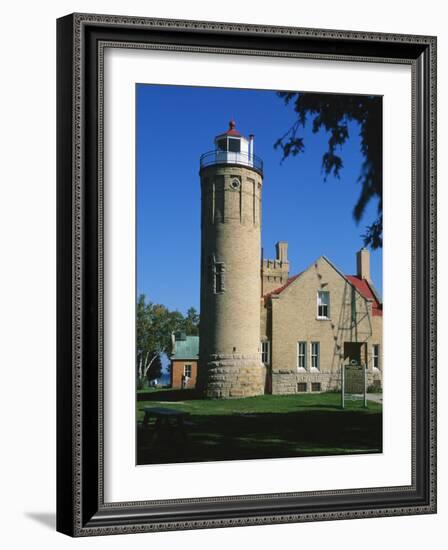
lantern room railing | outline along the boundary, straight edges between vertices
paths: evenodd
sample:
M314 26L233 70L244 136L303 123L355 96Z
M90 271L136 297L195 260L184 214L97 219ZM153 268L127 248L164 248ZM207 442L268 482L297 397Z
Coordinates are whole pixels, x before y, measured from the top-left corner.
M263 161L257 155L240 152L236 152L221 150L214 150L202 154L200 158L200 169L212 165L227 164L236 165L240 165L252 168L261 174L263 173Z

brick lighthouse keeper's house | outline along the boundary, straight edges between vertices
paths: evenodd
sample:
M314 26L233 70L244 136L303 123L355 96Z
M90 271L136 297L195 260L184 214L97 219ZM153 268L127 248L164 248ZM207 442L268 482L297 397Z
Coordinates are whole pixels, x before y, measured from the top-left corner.
M228 131L215 137L215 149L201 156L200 165L201 195L201 290L199 351L196 386L206 397L221 398L255 396L266 392L278 394L325 391L340 388L341 365L346 363L362 365L367 368L369 385L382 386L382 301L370 277L370 258L368 250L362 249L356 255L356 275L344 275L326 256L321 256L300 274L291 276L286 242L278 242L276 259L260 259L261 202L263 179L262 161L254 155L253 135L247 139L236 130L235 123L231 120Z

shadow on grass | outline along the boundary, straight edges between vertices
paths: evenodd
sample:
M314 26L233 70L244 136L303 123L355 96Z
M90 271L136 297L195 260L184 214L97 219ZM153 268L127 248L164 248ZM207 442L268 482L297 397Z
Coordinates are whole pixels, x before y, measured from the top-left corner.
M176 430L167 433L162 437L152 437L151 429L139 431L137 443L137 464L253 459L367 453L377 453L382 451L382 412L368 414L363 411L331 411L331 412L312 410L283 413L257 413L233 415L191 415L186 437L182 437Z
M196 390L192 389L180 389L178 390L161 390L146 392L141 392L137 393L137 401L175 402L182 401L194 400L199 399L203 399Z

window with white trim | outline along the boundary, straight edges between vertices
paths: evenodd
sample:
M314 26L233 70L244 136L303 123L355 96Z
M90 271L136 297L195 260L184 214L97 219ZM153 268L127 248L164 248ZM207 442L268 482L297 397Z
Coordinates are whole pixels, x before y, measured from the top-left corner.
M301 341L297 342L297 367L300 369L306 369L306 364L307 343L304 341Z
M241 150L241 140L238 138L228 138L228 151L231 152L239 153Z
M317 318L322 319L329 319L330 315L330 293L327 291L318 291L317 296Z
M261 342L261 355L263 364L268 365L270 364L270 341L266 340Z
M225 139L219 139L217 142L217 146L218 150L223 151L227 151L227 138L223 138Z
M318 342L311 342L311 368L318 369L320 368L320 343Z
M187 377L191 378L192 374L192 365L190 364L184 364L184 371L183 373L185 377Z
M373 367L379 369L380 367L380 345L378 344L373 344L372 349L372 361Z

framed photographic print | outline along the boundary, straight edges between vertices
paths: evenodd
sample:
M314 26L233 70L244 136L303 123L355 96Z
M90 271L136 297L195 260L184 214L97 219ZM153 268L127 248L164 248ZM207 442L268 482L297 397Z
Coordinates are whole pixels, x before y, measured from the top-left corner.
M430 37L81 14L58 19L58 531L77 536L430 513L436 512L436 234L436 38Z

